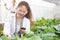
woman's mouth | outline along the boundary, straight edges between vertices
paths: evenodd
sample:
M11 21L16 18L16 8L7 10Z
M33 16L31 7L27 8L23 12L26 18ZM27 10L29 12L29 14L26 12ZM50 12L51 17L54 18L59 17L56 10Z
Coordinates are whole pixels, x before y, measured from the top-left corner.
M24 14L17 14L20 16L24 16Z

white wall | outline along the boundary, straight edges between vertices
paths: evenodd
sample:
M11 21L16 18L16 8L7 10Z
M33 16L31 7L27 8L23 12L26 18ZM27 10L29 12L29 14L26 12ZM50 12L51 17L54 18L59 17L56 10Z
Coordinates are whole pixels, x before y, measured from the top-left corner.
M37 19L41 19L41 17L43 17L47 19L48 18L54 18L54 11L53 13L54 7L53 8L49 7L42 6L32 5L31 5L31 7L33 15L34 20Z

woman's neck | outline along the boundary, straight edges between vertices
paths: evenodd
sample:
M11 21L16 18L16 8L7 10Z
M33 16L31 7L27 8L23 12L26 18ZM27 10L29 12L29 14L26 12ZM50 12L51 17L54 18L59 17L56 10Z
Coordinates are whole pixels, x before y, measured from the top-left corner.
M20 25L20 23L21 23L23 18L17 18L17 24Z

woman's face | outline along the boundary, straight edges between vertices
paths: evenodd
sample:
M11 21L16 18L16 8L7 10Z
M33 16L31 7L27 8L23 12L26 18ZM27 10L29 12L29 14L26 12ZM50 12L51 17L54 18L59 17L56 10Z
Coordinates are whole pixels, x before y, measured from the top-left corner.
M28 12L26 6L23 5L17 8L17 17L20 18L24 17L27 13Z

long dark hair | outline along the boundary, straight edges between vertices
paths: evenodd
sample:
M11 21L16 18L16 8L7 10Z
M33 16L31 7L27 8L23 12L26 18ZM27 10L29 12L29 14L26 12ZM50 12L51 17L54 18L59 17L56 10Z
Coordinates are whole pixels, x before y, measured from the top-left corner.
M30 26L32 22L32 15L30 7L28 3L24 1L22 1L18 4L17 8L21 6L22 5L26 6L28 13L24 16L30 20Z

